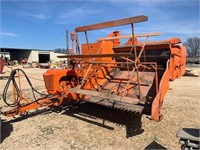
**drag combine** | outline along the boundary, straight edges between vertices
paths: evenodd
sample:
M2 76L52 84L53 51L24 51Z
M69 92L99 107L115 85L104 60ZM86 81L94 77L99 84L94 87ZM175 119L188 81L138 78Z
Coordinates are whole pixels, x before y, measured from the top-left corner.
M34 109L47 106L61 106L65 102L75 101L82 102L86 101L103 105L113 108L148 114L152 120L160 121L162 117L161 113L161 109L164 98L169 88L169 81L173 81L183 75L185 71L186 59L186 48L181 45L180 39L176 38L161 41L149 42L148 40L150 36L157 36L162 33L135 34L134 27L135 23L143 22L148 20L148 16L137 16L128 18L127 18L79 27L75 28L75 31L71 33L72 47L70 54L58 57L68 59L68 67L64 69L52 69L48 70L43 75L48 95L42 95L40 99L31 100L24 98L19 86L22 84L15 82L15 74L18 74L21 70L19 69L13 70L4 91L3 96L4 101L10 106L14 107L12 110L4 111L2 115L9 116L14 116L24 114L28 111ZM104 38L99 38L96 43L89 43L88 36L88 31L114 27L124 25L130 25L130 29L131 35L120 35L120 31L114 31ZM14 88L14 95L15 97L13 103L8 104L6 97L7 90L11 81L13 82ZM81 31L85 34L86 42L80 46L78 36ZM126 43L122 43L122 39L127 39ZM32 87L33 93L38 91L33 87ZM27 76L25 75L31 86L32 86ZM146 39L139 41L141 37Z

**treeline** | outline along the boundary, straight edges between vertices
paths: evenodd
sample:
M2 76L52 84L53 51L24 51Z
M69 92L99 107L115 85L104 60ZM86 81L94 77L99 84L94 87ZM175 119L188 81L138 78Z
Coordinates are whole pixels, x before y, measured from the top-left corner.
M192 38L188 38L184 43L185 47L186 45L187 51L187 56L190 57L200 57L200 38L196 37L190 37Z
M69 54L69 50L62 48L58 48L53 50L55 53L68 54Z

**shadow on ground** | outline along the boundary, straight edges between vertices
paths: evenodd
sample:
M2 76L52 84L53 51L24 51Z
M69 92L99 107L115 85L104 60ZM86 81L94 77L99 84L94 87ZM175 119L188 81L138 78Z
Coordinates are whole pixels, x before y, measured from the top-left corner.
M128 111L110 108L100 105L92 103L87 102L83 103L69 103L57 109L53 109L59 112L62 111L62 114L64 114L78 119L84 121L106 128L110 130L114 130L114 128L109 126L105 125L105 122L111 122L117 125L124 126L125 126L126 130L126 136L127 138L143 133L144 131L145 130L141 129L142 123L141 121L142 115L141 113L137 113ZM97 122L97 119L101 119L102 121L102 123Z
M9 123L4 123L4 126L8 128L10 123L14 123L37 115L43 115L48 114L54 112L63 114L90 123L110 130L114 130L114 128L105 124L105 122L111 122L117 125L121 126L125 126L126 132L126 136L127 138L135 136L140 134L144 132L144 131L145 130L141 129L142 123L141 121L142 115L141 113L137 113L124 110L116 109L111 108L96 104L87 102L83 103L73 102L68 103L58 107L49 107L45 109L39 110L36 111L22 116L9 121ZM99 123L99 119L101 119L103 123Z
M143 149L146 150L152 150L156 149L163 150L167 150L167 148L166 148L154 140L155 141L153 141Z
M3 121L5 120L0 120L0 144L3 143L3 142L6 138L10 136L11 132L13 131L13 127L11 123L9 122Z

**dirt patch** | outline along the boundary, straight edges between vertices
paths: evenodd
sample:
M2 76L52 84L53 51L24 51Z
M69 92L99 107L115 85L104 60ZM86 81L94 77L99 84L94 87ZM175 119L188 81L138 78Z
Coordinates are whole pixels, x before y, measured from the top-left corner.
M100 106L94 104L88 103L79 104L75 103L71 103L64 106L60 109L54 108L47 108L33 113L28 116L15 119L2 116L3 121L2 124L2 129L3 141L0 147L0 149L59 149L63 150L74 149L106 149L104 150L117 149L123 150L132 149L141 149L148 148L154 145L153 141L156 136L162 148L173 149L180 149L179 139L176 136L176 132L182 127L200 128L199 119L200 121L200 110L199 108L200 104L199 100L200 96L200 77L189 77L185 76L170 83L171 90L168 91L163 104L162 113L164 116L163 120L159 122L155 122L150 120L144 115L129 112L121 110L113 110L109 108ZM41 80L42 80L42 74L47 70L39 69L25 69L25 70L29 76L33 76ZM45 89L43 81L36 81L31 79L34 86L41 91ZM0 80L0 91L1 94L6 83L6 80ZM1 107L5 105L1 99L0 104ZM24 85L26 90L27 87L24 79L23 81ZM200 68L196 69L200 72Z

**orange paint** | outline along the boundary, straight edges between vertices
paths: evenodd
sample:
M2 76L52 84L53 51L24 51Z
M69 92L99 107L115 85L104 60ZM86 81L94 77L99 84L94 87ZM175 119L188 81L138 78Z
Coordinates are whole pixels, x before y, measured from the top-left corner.
M126 37L124 36L120 36L120 31L114 31L105 38L103 38L95 43L91 43L81 44L81 55L74 55L74 42L78 36L74 36L75 33L72 34L72 39L73 51L71 55L59 56L68 58L69 66L67 69L59 69L49 70L43 74L46 88L48 92L53 98L45 98L40 100L39 103L31 103L16 109L18 110L4 113L8 116L22 113L27 110L40 107L44 104L48 103L48 106L53 105L59 106L64 101L90 101L99 103L101 102L107 105L111 105L117 107L123 106L124 109L135 111L144 111L151 116L152 120L159 121L162 119L161 109L164 98L169 88L169 81L172 81L180 77L185 73L186 61L186 48L180 45L180 39L176 38L172 38L167 40L152 42L141 42L136 36L128 39L124 45L119 37ZM128 24L132 24L133 28L133 23L145 21L149 18L145 16L138 16L119 20L75 28L75 32L84 32L88 43L87 31L108 27L117 26ZM147 37L151 36L155 36L158 34L142 34Z

